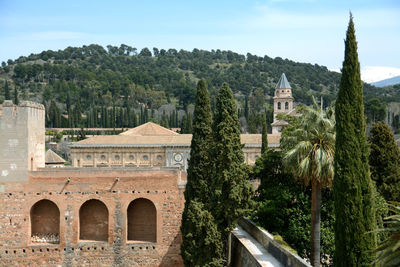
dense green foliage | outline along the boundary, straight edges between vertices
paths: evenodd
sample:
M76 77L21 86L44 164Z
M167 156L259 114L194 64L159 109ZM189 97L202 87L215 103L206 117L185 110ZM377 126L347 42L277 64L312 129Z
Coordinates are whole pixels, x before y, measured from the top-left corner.
M185 204L184 223L181 228L183 232L183 238L181 246L181 253L185 266L196 267L214 267L223 266L222 250L223 248L221 234L218 229L213 216L204 204L194 199L189 204Z
M393 215L389 216L385 222L387 227L383 230L390 236L382 242L381 242L377 250L378 251L377 256L375 263L379 266L393 267L400 266L400 202L391 202L389 206L390 210Z
M212 212L221 234L224 241L228 240L229 233L236 225L238 219L246 214L252 206L251 199L254 193L252 187L248 181L248 175L246 170L240 137L240 124L238 119L236 106L232 92L228 85L224 83L219 92L216 101L213 129L213 135L214 137L213 150L214 172L211 189Z
M375 181L378 192L388 201L400 201L400 150L388 125L383 122L373 123L371 131L371 136L369 137L370 147L371 147L370 152L369 161L371 169L371 178Z
M332 108L323 109L323 102L319 107L314 98L314 107L305 107L299 117L299 123L297 128L283 136L281 143L289 143L296 144L285 151L284 162L285 167L298 179L306 185L312 185L311 224L311 264L314 266L320 266L320 230L321 220L320 216L321 210L321 191L323 187L331 186L334 174L333 161L334 157L335 135L335 122Z
M186 266L214 266L221 265L223 247L220 233L214 221L213 215L209 212L211 205L209 196L211 195L210 188L212 176L213 164L211 156L211 148L213 140L211 125L212 125L212 118L209 94L207 88L206 81L203 79L198 82L197 88L196 103L194 112L193 129L193 136L191 142L191 147L186 188L184 193L185 199L185 206L182 218L182 224L181 229L183 241L181 247L181 253Z
M369 99L365 102L365 113L367 117L367 122L373 122L382 121L385 119L386 115L386 107L384 103L378 98L374 97Z
M257 223L272 233L281 235L286 242L303 258L310 258L310 242L311 230L310 226L311 214L311 187L307 187L301 182L295 179L291 173L286 171L283 165L283 152L279 151L269 150L256 161L253 173L252 178L261 180L261 184L258 190L259 194L257 199L260 204L254 219ZM332 262L332 258L334 251L334 237L333 226L334 222L333 205L333 197L331 189L322 189L321 217L321 262L323 266L329 266Z
M257 126L262 114L266 113L268 123L272 122L272 98L275 85L283 71L287 74L291 83L295 100L304 104L312 104L311 96L323 96L327 105L335 99L340 77L339 73L328 71L326 67L296 62L280 58L259 57L249 53L245 56L229 51L214 50L210 51L196 49L189 51L171 49L167 50L154 48L152 52L146 48L139 52L136 48L123 44L119 47L109 46L105 49L101 46L93 44L88 46L78 47L69 47L63 50L55 51L50 50L4 62L0 68L0 104L3 100L7 87L16 87L22 100L34 100L38 102L46 102L48 108L51 101L55 100L60 113L59 123L64 127L132 127L151 120L172 127L181 127L182 114L177 120L170 109L162 119L163 112L154 115L154 111L164 104L171 103L179 110L187 112L187 106L195 101L195 85L201 77L207 78L213 104L218 90L223 82L228 82L232 88L244 118L242 126L246 131L249 118L249 132L260 132L261 128ZM364 84L368 98L377 97L384 101L399 99L399 91L380 89ZM79 102L82 114L78 114L75 107ZM57 123L48 121L47 126Z
M334 181L335 216L335 253L334 262L335 266L369 266L374 257L373 253L376 243L376 237L373 232L376 228L375 214L374 187L370 177L368 161L369 154L365 131L366 124L364 114L362 83L360 77L360 65L358 60L357 47L353 20L351 15L345 42L345 58L343 64L341 82L335 109L336 123L335 172Z

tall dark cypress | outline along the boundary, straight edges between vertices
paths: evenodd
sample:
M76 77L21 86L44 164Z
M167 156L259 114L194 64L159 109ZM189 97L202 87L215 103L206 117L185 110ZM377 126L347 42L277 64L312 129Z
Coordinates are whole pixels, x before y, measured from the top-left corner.
M362 83L360 76L360 65L358 60L357 45L352 14L350 18L345 43L345 58L343 63L342 74L336 105L336 137L335 160L334 192L336 221L335 226L335 253L334 262L335 266L369 266L374 258L373 251L376 244L376 235L370 232L376 229L375 214L375 205L373 197L374 187L371 181L368 162L369 154L365 131L366 127L363 102Z
M11 100L10 95L10 91L8 83L8 81L6 81L5 84L5 100Z
M209 197L213 163L210 151L213 139L211 127L212 121L211 110L209 96L205 80L201 79L197 86L197 93L194 113L193 128L193 135L191 143L191 147L186 188L184 193L185 199L185 206L182 218L182 227L181 225L182 238L181 253L186 266L217 266L222 265L221 261L222 257L222 241L213 217L209 210L210 208L210 202Z
M262 154L268 149L268 145L267 128L266 120L265 116L263 120L262 131L262 141L261 154Z
M400 150L397 144L394 136L388 125L384 122L379 122L372 125L371 134L369 138L370 146L371 150L370 153L369 161L371 169L371 178L375 181L377 189L382 196L388 201L400 201Z
M16 84L14 87L14 104L17 105L19 104L18 92Z
M246 214L252 205L251 198L253 194L253 190L248 181L248 175L245 169L244 158L240 137L240 123L237 114L237 110L232 91L226 83L224 83L217 96L213 130L214 143L213 144L213 159L215 163L213 178L211 199L213 206L212 211L222 236L225 245L226 258L229 259L229 233L236 225L238 219Z

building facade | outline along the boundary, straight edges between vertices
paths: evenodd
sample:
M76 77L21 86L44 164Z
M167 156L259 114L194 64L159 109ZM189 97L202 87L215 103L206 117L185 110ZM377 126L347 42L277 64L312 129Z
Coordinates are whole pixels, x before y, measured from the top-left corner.
M71 146L71 151L72 165L77 168L92 167L117 167L130 169L138 167L177 167L182 170L186 171L190 154L191 134L181 134L171 131L152 122L148 122L135 128L122 133L118 135L108 135L96 136L77 142ZM261 134L241 134L241 140L246 163L250 165L254 164L256 159L261 155ZM269 147L274 148L279 147L280 134L272 134L268 135Z

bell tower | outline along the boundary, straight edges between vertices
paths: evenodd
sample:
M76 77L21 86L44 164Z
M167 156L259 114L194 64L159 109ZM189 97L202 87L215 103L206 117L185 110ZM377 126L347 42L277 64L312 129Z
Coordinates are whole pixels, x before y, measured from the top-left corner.
M272 129L272 133L280 133L282 126L288 125L288 123L284 121L281 121L276 118L278 114L283 114L281 113L288 114L294 112L293 103L292 90L290 85L286 77L285 73L282 74L276 86L275 91L274 98L273 96L274 102L274 120L272 124L271 123Z

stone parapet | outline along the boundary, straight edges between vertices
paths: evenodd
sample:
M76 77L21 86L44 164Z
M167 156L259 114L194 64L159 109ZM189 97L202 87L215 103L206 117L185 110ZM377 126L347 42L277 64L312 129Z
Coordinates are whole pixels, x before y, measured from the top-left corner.
M277 266L298 267L312 267L305 260L294 254L277 242L271 234L255 225L251 220L244 218L239 220L237 228L232 233L232 257L231 261L233 267L245 267Z

